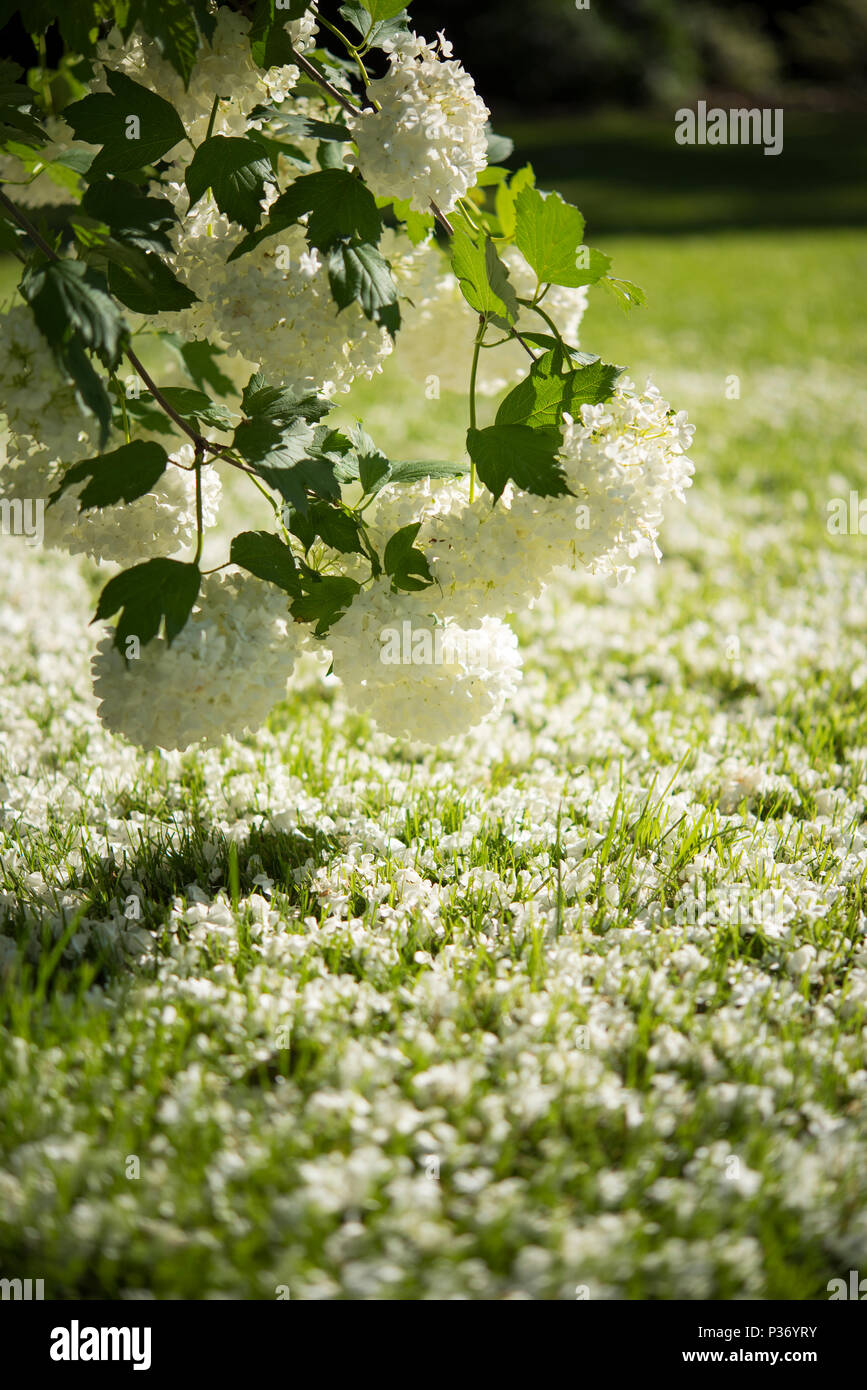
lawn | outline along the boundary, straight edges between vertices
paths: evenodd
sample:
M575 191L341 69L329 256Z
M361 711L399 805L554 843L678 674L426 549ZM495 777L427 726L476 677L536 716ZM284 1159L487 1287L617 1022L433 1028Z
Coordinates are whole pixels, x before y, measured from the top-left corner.
M4 540L0 784L0 998L0 1274L45 1279L46 1298L827 1298L827 1281L867 1267L867 939L865 933L867 706L867 536L828 534L828 501L867 487L863 450L865 403L853 351L864 329L867 240L849 226L743 230L596 236L619 272L646 288L649 307L626 317L611 300L592 298L581 341L657 384L696 424L694 489L663 531L664 563L641 562L632 584L617 590L566 570L533 610L514 615L525 652L525 682L499 722L436 752L393 743L344 706L334 682L312 667L261 734L200 753L143 756L100 729L89 692L87 623L96 576L72 560ZM367 387L348 399L393 454L445 456L462 448L465 403L445 392L439 401L388 366L389 402ZM705 217L695 201L674 215L693 228Z

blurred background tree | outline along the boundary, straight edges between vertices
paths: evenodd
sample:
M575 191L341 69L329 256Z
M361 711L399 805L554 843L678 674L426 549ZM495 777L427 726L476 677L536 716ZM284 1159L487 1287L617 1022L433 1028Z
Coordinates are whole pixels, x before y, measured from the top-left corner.
M532 104L537 107L664 106L687 103L713 89L757 97L784 93L789 106L800 99L829 107L864 105L867 82L867 0L756 0L743 4L714 0L589 0L588 9L577 8L575 0L497 0L497 4L469 3L465 0L414 0L411 11L416 28L427 34L443 27L489 102L502 109Z

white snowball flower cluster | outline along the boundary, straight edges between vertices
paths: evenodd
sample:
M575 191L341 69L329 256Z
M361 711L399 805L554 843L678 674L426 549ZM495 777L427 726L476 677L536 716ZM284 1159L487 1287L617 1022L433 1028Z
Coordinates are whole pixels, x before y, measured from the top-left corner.
M582 407L577 419L566 419L560 458L572 494L548 499L508 487L494 508L484 491L470 505L464 482L431 488L420 513L417 498L383 491L382 537L421 516L422 526L414 544L425 553L447 609L465 615L477 609L495 615L522 609L539 594L554 567L572 563L622 583L635 569L631 562L643 552L661 556L656 541L665 503L674 498L682 501L695 469L686 454L694 431L683 411L675 415L652 383L639 396L629 380L622 378L608 404Z
M71 384L65 381L27 306L17 304L3 318L3 334L0 343L0 379L4 384L3 411L8 429L7 466L0 474L0 497L44 504L44 544L53 548L128 565L158 554L170 554L193 543L196 534L194 474L170 466L150 491L127 505L80 511L78 497L85 483L68 488L54 504L47 505L69 465L99 453L98 438L91 436L92 422L80 413ZM215 468L203 470L203 521L206 528L216 522L221 486ZM192 446L182 445L173 455L188 467L193 459Z
M580 504L588 508L589 526L572 541L575 558L591 570L621 580L633 574L632 560L645 553L661 559L657 538L667 500L684 500L685 489L690 486L694 468L686 454L695 431L684 411L674 413L651 382L639 396L627 378L619 383L609 403L582 406L579 420L567 419L561 455L568 481Z
M199 297L189 309L151 316L154 326L195 338L205 338L262 371L270 382L302 390L316 388L328 397L347 390L357 377L373 377L395 344L386 330L366 318L357 301L339 311L332 294L323 257L307 246L302 226L292 226L231 263L227 259L246 232L221 212L209 192L190 209L184 174L192 152L185 143L177 147L168 182L153 191L169 195L181 222L171 233L175 251L167 259L175 275ZM262 70L253 65L247 41L249 21L231 12L220 9L212 45L204 47L186 89L151 40L136 31L128 42L115 30L99 51L106 66L117 68L173 102L195 143L206 137L215 94L222 96L211 134L239 137L262 124L248 115L257 105L284 101L300 75L295 66ZM316 29L315 11L286 26L298 49L310 46ZM308 98L293 99L293 114L322 116L325 110ZM299 171L282 157L278 174L279 188L286 188ZM262 206L265 212L278 195L278 184L267 184ZM292 142L314 158L318 142L297 139Z
M116 26L97 47L98 58L109 70L120 71L173 104L195 146L207 136L215 95L220 98L211 133L222 136L243 136L248 128L248 113L260 102L285 100L300 75L296 66L274 67L266 71L255 66L248 41L249 20L223 7L216 13L216 27L210 43L202 45L187 87L174 67L163 56L156 42L137 26L126 40ZM289 26L290 37L303 39L306 47L315 29L315 18L309 13ZM192 156L188 145L175 147L185 161ZM100 90L100 84L95 82L93 90Z
M487 161L485 127L490 114L475 89L473 80L458 61L451 59L452 47L441 33L435 45L413 34L403 34L388 43L390 66L387 75L370 83L367 96L381 107L354 119L353 132L358 147L360 168L366 181L375 194L408 201L417 212L428 210L431 200L446 214L473 185Z
M86 555L97 561L114 562L128 566L159 555L169 556L193 544L197 536L194 474L169 465L151 490L127 504L79 510L79 495L86 481L68 488L51 506L48 499L58 486L64 470L44 453L36 453L21 461L7 476L2 492L4 496L44 500L44 542L49 548ZM203 528L207 530L216 523L221 492L220 476L212 466L202 471ZM182 446L174 451L175 457L187 463L193 462L193 446Z
M49 462L60 461L65 466L87 456L92 448L89 418L82 415L76 401L72 384L61 375L48 345L27 306L19 302L0 318L0 380L4 384L0 409L8 432L7 455L13 463L28 457L37 449Z
M328 397L347 390L357 377L373 377L394 345L388 332L365 317L356 301L339 313L331 292L326 268L317 250L309 250L301 226L292 226L228 265L226 259L234 245L241 240L244 233L218 210L209 193L184 217L182 229L175 233L176 253L169 258L176 276L199 296L199 301L180 312L155 317L156 325L175 330L191 338L207 338L262 370L270 383L306 390L315 388ZM187 206L186 187L177 184L167 190L176 197L179 211Z
M402 295L407 297L401 304L402 324L395 365L399 371L422 382L434 375L441 389L463 393L467 390L478 317L461 293L458 281L438 249L432 246L423 254L401 264L401 272L394 273ZM481 354L476 383L478 394L494 396L526 375L528 359L520 344L513 341ZM565 341L575 348L579 345L579 327L588 302L586 287L573 288L551 285L544 298L544 309L556 322ZM500 253L515 292L521 298L531 298L536 289L536 276L518 248L510 245ZM538 332L549 332L542 318L522 308L517 327ZM398 252L401 238L389 231L383 237L383 254L389 259Z
M127 664L112 644L111 632L100 641L92 663L94 693L100 704L99 717L109 729L146 748L182 749L199 740L218 744L226 735L239 735L262 724L275 703L282 697L300 648L299 629L288 616L286 595L269 584L242 573L221 573L205 577L194 612L170 647L162 636L142 647L140 656Z
M470 504L466 481L428 486L421 503L417 492L385 487L372 522L372 535L379 550L400 527L422 520L415 544L427 558L435 583L422 592L394 595L387 580L379 580L359 594L326 639L350 704L367 710L384 731L435 744L498 713L520 679L520 660L514 635L502 619L509 611L521 611L539 595L554 569L569 562L622 583L633 573L632 561L643 552L660 556L656 538L667 500L683 499L694 469L686 453L694 433L683 412L676 415L650 382L641 396L625 378L605 405L583 406L577 418L565 417L560 459L572 495L546 499L508 486L496 507L484 491Z
M486 615L472 627L464 627L451 617L434 616L432 607L439 607L435 590L392 594L389 580L379 579L361 592L329 634L326 642L349 703L368 712L384 732L428 743L441 743L499 713L520 682L521 662L516 636L504 622Z
M304 53L316 46L315 37L318 31L316 3L312 3L300 18L288 21L284 26L292 44L296 51Z

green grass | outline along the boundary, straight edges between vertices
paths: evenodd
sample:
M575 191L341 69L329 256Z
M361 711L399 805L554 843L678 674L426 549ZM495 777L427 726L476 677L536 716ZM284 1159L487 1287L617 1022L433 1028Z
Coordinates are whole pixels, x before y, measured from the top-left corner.
M27 948L2 977L0 1274L44 1278L48 1297L271 1297L286 1284L294 1297L573 1297L581 1284L595 1297L825 1298L827 1281L865 1261L864 769L866 764L864 539L828 537L824 510L837 476L864 486L863 411L853 352L864 327L865 240L857 231L833 227L665 236L599 235L618 272L646 287L650 307L628 317L599 297L582 324L582 344L653 379L697 423L695 493L666 538L663 568L616 595L572 576L516 620L527 646L530 691L496 733L454 753L420 755L380 738L326 689L301 689L274 712L268 733L205 755L134 760L99 782L100 744L77 689L39 687L36 632L6 665L7 710L17 687L43 746L25 775L12 735L0 777L28 794L6 810L1 846L7 934ZM392 449L441 456L460 447L466 405L452 396L420 405L419 383L390 375L391 396L358 390L350 405ZM713 894L736 885L793 895L784 923L683 919L687 870ZM648 219L680 224L686 201L640 194ZM724 760L764 769L770 784L737 791ZM138 946L118 928L129 892L143 901ZM139 828L125 853L105 851L119 820ZM852 206L830 170L827 221ZM223 907L197 923L191 885ZM597 206L622 194L581 175ZM562 133L549 127L524 145L560 148ZM77 809L61 812L56 788L78 788ZM271 911L255 896L261 873L272 881ZM82 720L78 732L57 717L68 706ZM729 1178L729 1158L750 1176Z

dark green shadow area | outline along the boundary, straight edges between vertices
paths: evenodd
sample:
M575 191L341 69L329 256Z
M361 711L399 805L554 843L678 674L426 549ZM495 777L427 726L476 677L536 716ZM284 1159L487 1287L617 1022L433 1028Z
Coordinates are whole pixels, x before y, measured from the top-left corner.
M663 115L616 111L589 116L573 115L541 121L499 118L497 127L516 142L510 167L532 161L540 186L556 186L585 213L592 239L603 233L687 234L725 229L862 226L867 220L867 146L864 114L795 112L783 113L783 149L777 156L765 155L762 146L680 146L675 141L673 112Z

